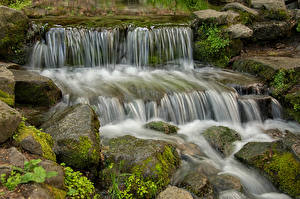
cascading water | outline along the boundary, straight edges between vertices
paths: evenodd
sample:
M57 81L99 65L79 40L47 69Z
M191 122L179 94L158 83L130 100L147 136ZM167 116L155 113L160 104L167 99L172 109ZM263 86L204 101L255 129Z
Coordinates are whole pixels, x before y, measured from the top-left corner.
M240 179L246 194L252 198L261 199L284 199L289 197L280 193L263 177L253 170L247 168L235 160L233 155L227 158L222 157L203 139L202 132L210 126L221 125L234 129L241 134L242 140L235 143L237 152L245 144L250 141L267 142L273 141L269 136L263 133L264 130L274 128L296 132L300 130L300 126L295 123L290 123L280 120L281 112L280 104L271 97L270 108L263 111L255 99L256 95L267 94L264 88L252 77L230 71L210 68L193 69L192 50L192 32L190 28L184 27L163 27L150 29L146 28L130 28L126 31L118 29L95 31L71 28L53 28L47 33L44 41L37 42L33 50L31 65L35 68L44 68L40 73L51 78L62 90L65 96L62 104L69 105L80 103L88 103L96 110L101 122L101 134L108 138L129 134L144 139L158 139L165 140L175 143L185 143L192 142L198 145L205 154L207 158L189 157L194 163L207 161L225 173L233 175ZM145 122L157 119L168 121L180 125L180 130L177 135L166 135L143 128ZM240 192L230 190L219 193L219 198L226 199L246 198ZM166 67L164 69L156 69L145 67L153 64ZM191 168L189 160L184 160L187 169ZM254 95L250 98L242 95ZM243 85L254 85L248 88ZM75 68L65 66L80 66Z
M36 43L34 47L31 59L31 66L39 68L43 67L50 68L61 67L66 65L91 67L112 66L116 64L129 64L137 66L147 66L153 64L157 64L169 61L184 62L190 67L192 66L192 32L190 28L186 27L165 27L152 29L144 28L130 28L126 31L118 28L107 30L97 31L84 29L70 28L51 28L46 34L45 39Z

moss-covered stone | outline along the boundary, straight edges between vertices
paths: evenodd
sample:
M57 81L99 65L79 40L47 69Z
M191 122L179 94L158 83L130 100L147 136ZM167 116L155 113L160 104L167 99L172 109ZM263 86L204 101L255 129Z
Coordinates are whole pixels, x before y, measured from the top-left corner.
M10 106L14 106L15 101L14 96L15 95L11 95L1 90L0 91L0 100L4 102Z
M67 192L64 190L59 189L52 186L46 185L45 186L49 191L53 197L55 199L65 199L67 195Z
M179 129L178 127L164 122L162 121L152 121L154 122L150 122L146 124L145 123L145 128L157 131L162 132L166 134L176 134Z
M248 143L237 153L235 155L236 158L246 164L260 170L271 182L283 192L293 197L300 197L300 181L299 177L300 169L300 162L280 140L276 142L269 143L257 142L252 142Z
M297 92L288 93L288 94L284 96L284 100L286 104L288 114L292 116L294 119L300 123L300 91L295 91Z
M19 126L16 135L15 133L14 138L17 142L21 143L20 142L29 136L32 136L37 143L39 143L42 149L43 154L41 155L45 158L54 161L56 161L56 156L52 149L54 143L52 138L50 134L44 133L37 129L33 126L26 126L25 122L23 121L22 121Z
M231 129L227 127L221 126L214 126L209 128L204 131L203 135L205 138L209 143L211 145L224 156L228 156L232 153L234 149L233 142L240 140L241 140L241 138L239 134L234 130Z

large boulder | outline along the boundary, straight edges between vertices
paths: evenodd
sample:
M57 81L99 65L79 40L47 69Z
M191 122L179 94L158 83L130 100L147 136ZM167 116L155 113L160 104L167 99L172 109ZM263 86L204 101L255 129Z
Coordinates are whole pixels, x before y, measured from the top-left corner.
M157 199L172 199L176 198L181 199L193 199L193 196L187 191L183 189L179 188L175 186L169 186L157 196Z
M271 11L286 10L285 0L252 0L250 1L251 7L252 7L256 9L265 9Z
M24 56L20 56L22 53L19 52L23 50L23 45L25 41L26 35L29 25L29 20L26 15L25 15L20 11L15 10L4 6L0 6L0 58L5 59L14 60L21 63L24 63Z
M45 123L41 126L45 132L50 134L53 138L54 142L54 150L59 161L78 169L90 168L94 168L99 164L100 152L100 143L99 132L100 124L98 119L94 111L89 105L78 104L57 112Z
M10 107L5 103L0 100L0 143L4 143L6 141L14 134L18 127L21 121L21 114L14 109L13 109Z
M240 140L241 140L241 138L239 134L234 130L231 129L227 127L221 126L214 126L205 130L203 133L204 138L208 141L211 146L212 146L225 157L230 156L234 149L233 142Z
M179 129L178 127L167 123L162 121L154 121L147 123L144 127L148 129L155 130L153 131L157 131L167 134L176 134Z
M14 96L14 92L15 84L14 77L11 71L10 71L5 67L0 66L0 100L1 100L11 106L14 106L14 100L15 102Z
M237 21L239 17L239 14L232 11L221 12L211 9L207 9L205 10L195 11L194 14L196 16L196 20L195 22L196 24L207 23L211 23L220 25L224 24L228 24L233 23Z
M248 38L252 37L253 33L253 30L252 30L248 27L242 24L234 24L236 25L232 25L225 29L226 33L227 31L229 35L232 39L241 39Z
M260 40L261 41L273 40L277 39L282 38L290 34L293 27L294 26L290 23L286 21L265 21L261 22L254 22L251 27L253 31L253 40L256 41Z
M180 159L175 147L172 145L164 141L154 140L147 140L139 139L128 135L121 137L115 138L105 141L104 144L108 146L106 148L103 152L109 165L113 164L116 165L123 165L117 167L120 173L129 173L136 178L140 179L145 182L153 182L157 188L156 187L156 191L161 191L170 183L172 175L173 175L180 164ZM111 182L111 174L112 170L108 168L103 170L101 175L103 186L109 186Z
M240 3L236 2L231 2L233 3L229 3L225 5L222 9L222 11L226 11L231 10L235 11L240 12L246 13L255 17L257 17L259 15L258 11L257 11L254 9L248 7Z
M39 106L50 107L55 104L61 99L62 95L61 90L54 84L52 80L46 77L42 76L37 73L28 71L18 70L11 70L13 73L16 81L15 88L15 97L16 103L28 105L33 106Z
M257 169L263 174L281 191L293 197L300 197L300 181L299 177L300 169L300 163L298 159L291 153L289 147L281 141L275 142L252 142L248 143L237 153L235 155L236 158L247 165L248 165Z

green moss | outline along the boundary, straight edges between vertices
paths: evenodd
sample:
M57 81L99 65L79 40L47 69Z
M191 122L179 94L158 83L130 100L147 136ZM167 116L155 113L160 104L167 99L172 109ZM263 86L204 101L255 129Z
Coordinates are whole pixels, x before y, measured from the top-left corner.
M154 122L150 122L145 125L145 128L151 129L153 130L162 132L166 134L171 134L178 133L176 132L180 129L177 126L171 125L167 123L160 121L152 121Z
M270 85L274 87L273 95L277 96L285 93L294 85L295 85L300 77L299 73L296 73L294 69L289 70L285 69L280 69L274 76L274 77Z
M40 144L43 152L43 157L50 160L55 161L56 161L56 156L52 149L54 143L52 138L50 134L44 133L37 129L33 126L26 126L24 120L20 123L17 132L14 136L14 138L17 142L21 142L24 139L29 136L32 136L35 140L37 142Z
M67 195L67 192L64 190L59 189L49 185L45 185L48 190L49 190L52 195L54 199L65 199Z
M284 96L285 107L287 107L287 110L290 115L293 116L294 119L300 123L300 92L298 91L299 92L290 93Z
M279 189L293 197L299 196L300 194L300 181L299 177L300 171L300 164L291 153L284 153L282 154L274 154L272 158L269 163L264 165L264 171L275 180L272 181L279 187Z
M14 96L15 95L10 95L7 93L1 90L0 91L0 100L4 102L10 106L14 106L15 101Z
M289 18L289 16L286 10L265 10L264 9L263 14L265 17L265 18L270 19L281 21L288 20Z

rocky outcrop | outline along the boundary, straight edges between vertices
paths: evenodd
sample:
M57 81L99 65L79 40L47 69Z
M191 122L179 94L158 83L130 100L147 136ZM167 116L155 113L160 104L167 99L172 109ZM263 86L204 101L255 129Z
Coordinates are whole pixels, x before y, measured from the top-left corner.
M204 138L209 142L209 144L224 156L226 157L230 155L233 151L234 149L233 142L240 140L241 140L241 138L239 134L234 130L231 129L227 127L219 126L214 126L205 130L203 134Z
M54 151L56 154L58 160L76 168L80 169L89 168L93 168L99 164L100 156L100 146L99 129L100 125L97 117L94 111L89 105L78 104L57 112L45 123L41 126L45 132L50 134L53 138L54 142Z
M281 141L267 143L269 142L252 142L248 143L237 153L235 155L236 158L247 165L248 165L257 169L262 173L277 187L283 192L293 197L300 197L300 189L299 191L300 183L299 175L300 171L300 163L298 159L291 153L289 147Z
M145 128L161 132L167 134L176 134L179 129L178 127L167 123L162 121L152 121L154 122L150 122L144 125Z
M259 15L258 11L257 11L254 9L248 7L242 4L237 2L232 2L234 3L229 3L225 5L222 9L222 11L234 10L232 11L234 11L246 13L255 17L257 17Z
M256 9L265 9L269 11L281 11L281 10L285 11L286 9L285 1L283 0L252 0L250 1L251 7L252 7Z
M205 9L207 10L202 10L194 12L194 14L196 17L196 19L195 24L208 23L212 23L217 25L228 24L236 22L238 20L239 14L232 11L220 12L215 10L209 9Z
M61 98L62 94L59 88L54 84L52 80L46 77L42 76L37 73L28 71L18 70L11 70L14 75L16 83L15 88L15 97L16 103L26 105L35 106L33 107L40 106L49 107L57 103Z
M172 199L176 198L181 199L193 199L193 196L187 191L183 189L179 188L175 186L168 186L167 188L158 195L156 199Z
M266 41L278 39L282 38L290 34L293 27L294 26L290 23L286 21L264 21L262 22L254 22L251 27L253 31L253 38L251 38L255 41Z
M246 26L242 24L234 24L236 25L232 25L226 29L224 30L229 34L232 39L241 39L248 38L252 37L253 33L253 30L252 30Z
M0 100L0 143L4 143L6 141L14 134L18 127L21 121L21 114L14 109L13 109L10 107L5 103Z
M20 11L15 10L4 6L0 6L0 58L4 59L13 60L20 63L24 63L25 59L24 52L22 52L23 50L23 45L25 41L26 32L28 29L29 25L29 21L26 15L25 15Z
M14 106L15 97L14 96L14 92L15 84L14 77L11 71L10 71L5 67L0 66L0 100L6 103L11 106Z

